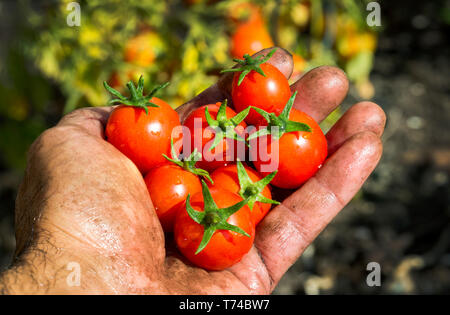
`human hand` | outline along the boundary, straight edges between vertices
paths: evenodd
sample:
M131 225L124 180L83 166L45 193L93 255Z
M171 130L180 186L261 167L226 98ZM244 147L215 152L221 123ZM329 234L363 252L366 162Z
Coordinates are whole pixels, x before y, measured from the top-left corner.
M321 231L355 194L375 167L380 157L382 148L380 140L385 121L384 113L377 105L363 101L350 108L328 133L329 157L317 174L270 212L258 226L254 246L241 262L222 272L209 272L186 263L172 248L172 239L166 241L142 177L135 165L105 140L103 130L112 108L87 108L75 111L62 119L57 126L46 131L39 137L30 149L27 170L17 198L16 207L16 264L0 278L0 286L5 292L38 293L98 293L199 294L261 294L270 293L287 270ZM295 106L320 122L345 98L349 86L343 71L333 67L319 67L307 73L290 88L299 92ZM214 85L177 110L182 119L195 107L230 98L231 75L224 76ZM292 58L279 48L269 62L277 67L288 78L292 71ZM74 262L80 265L80 286L70 286L66 280L70 272L65 268Z

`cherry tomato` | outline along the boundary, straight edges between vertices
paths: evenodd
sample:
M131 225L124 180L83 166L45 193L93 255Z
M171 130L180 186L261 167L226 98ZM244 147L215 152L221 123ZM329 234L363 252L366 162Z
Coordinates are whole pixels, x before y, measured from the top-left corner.
M156 53L160 48L162 44L161 40L155 32L149 31L145 31L132 38L126 43L124 51L124 57L125 61L129 62L142 67L146 67L152 64L156 57Z
M327 141L322 131L317 123L311 117L304 113L295 109L292 109L289 116L289 120L306 124L311 128L311 132L301 131L288 132L283 134L280 139L276 140L271 135L259 137L257 146L264 149L255 150L251 150L251 158L254 162L255 168L262 174L267 174L271 172L276 168L278 172L272 181L272 185L282 188L294 189L298 187L315 174L321 166L327 155Z
M153 97L149 101L160 107L148 107L148 115L143 108L122 105L113 110L108 120L106 128L106 140L112 144L131 160L135 163L139 170L144 174L153 168L166 162L162 154L170 155L170 142L173 129L180 125L179 117L176 111L165 102L159 98ZM180 139L176 138L177 142Z
M205 112L205 107L208 107L208 110L212 118L216 120L221 103L216 103L202 106L196 109L188 115L184 122L184 126L189 128L191 136L191 152L196 148L198 152L202 152L202 159L197 162L197 167L210 171L235 161L242 148L244 149L243 156L245 153L245 145L238 144L239 141L228 138L222 139L211 151L210 149L213 144L213 140L215 136L214 130L210 127L206 119ZM239 136L243 136L245 128L248 126L242 121L234 129ZM227 106L226 108L225 114L227 119L236 116L236 112Z
M219 187L230 191L234 193L238 194L241 189L239 181L237 168L236 164L225 166L217 169L211 173L211 177L214 183L214 184L207 183L211 187ZM271 207L271 204L256 201L251 211L252 219L256 226L260 222L269 211ZM263 177L257 172L248 166L244 166L246 172L249 176L252 181L255 182L260 181ZM265 198L271 199L272 197L269 184L263 188L261 193Z
M254 18L245 23L239 25L232 36L231 41L231 53L233 57L238 58L242 58L246 54L252 55L260 50L274 46L272 39L263 22L261 18Z
M260 66L266 77L253 70L248 73L239 85L240 72L235 72L232 87L232 98L235 110L239 112L250 106L258 107L270 113L280 114L291 95L289 84L285 76L274 66L264 62ZM253 109L251 109L249 114L245 120L248 124L258 125L263 120L262 116Z
M202 192L202 188L200 180L196 175L175 164L165 164L150 171L145 177L145 182L157 214L163 228L165 232L172 232L176 213L180 205L184 204L187 196Z
M176 244L181 253L190 261L199 267L211 270L222 270L231 266L240 261L245 254L249 252L253 244L255 233L255 227L251 219L251 215L248 206L244 206L228 218L226 222L239 228L246 232L249 236L244 235L230 230L216 230L209 241L205 248L197 254L195 254L203 238L205 229L204 226L196 222L189 216L185 204L179 208L175 222L174 235ZM243 200L240 196L229 191L219 188L212 188L210 191L213 199L219 208L224 208L232 206ZM204 197L200 193L193 196L191 200L191 205L194 210L204 212Z

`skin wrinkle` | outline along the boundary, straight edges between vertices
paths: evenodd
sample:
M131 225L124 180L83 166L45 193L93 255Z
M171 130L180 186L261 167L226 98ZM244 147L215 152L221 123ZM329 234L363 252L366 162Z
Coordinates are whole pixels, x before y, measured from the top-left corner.
M60 160L57 159L53 160L55 164L54 166L57 167L58 164L66 164L64 160L58 159ZM83 201L82 200L81 205L79 201L74 203L76 204L76 207L82 206ZM107 248L112 246L103 245L104 248ZM83 233L86 235L90 235L93 233ZM145 190L146 197L148 198L148 194ZM63 202L65 203L60 206L62 206L67 203L65 202ZM97 227L97 229L99 225L97 224L95 224ZM89 173L89 170L87 170L87 173ZM96 186L96 184L95 184L91 186ZM81 189L84 187L80 187ZM83 202L87 202L89 201L85 201ZM103 233L102 233L100 234L105 234ZM112 234L110 235L115 235L113 234ZM76 188L75 191L77 190ZM74 175L76 175L75 173ZM81 186L83 186L82 184ZM78 200L77 198L76 200ZM70 195L70 192L69 193ZM91 209L92 211L92 208Z
M58 125L69 126L76 127L81 129L82 132L86 132L90 135L99 135L104 139L104 130L103 126L106 122L110 112L117 106L113 106L105 108L96 108L92 110L78 109L70 113L62 118ZM80 124L82 127L80 128Z
M60 230L59 231L63 234L61 235L67 236L71 239L73 239L77 241L81 244L85 246L86 249L89 249L89 247L93 247L97 249L102 249L102 247L101 246L97 246L94 241L90 242L86 242L86 240L83 240L80 236L73 232L71 232L51 222L49 222L45 223L52 227L52 229ZM105 255L108 253L104 252L103 254Z
M254 247L259 258L261 262L263 267L264 267L264 271L267 276L268 282L268 284L266 292L270 293L271 292L270 290L274 285L275 282L271 274L267 268L267 265L265 261L263 256L262 256L261 252L255 244Z
M261 253L269 273L271 275L273 284L277 284L279 280L279 276L271 272L273 266L279 263L281 259L290 261L291 259L287 258L286 252L291 251L291 243L296 244L305 244L310 242L306 239L307 231L301 223L301 219L296 216L294 212L287 207L283 206L276 208L278 212L276 218L269 221L269 226L265 225L261 228L267 230L260 234L255 245L263 252ZM276 257L272 257L270 253L273 248L269 247L264 244L270 244L268 243L277 244L277 250L280 254ZM272 258L276 260L273 262ZM304 250L300 247L301 250Z
M362 131L371 131L379 137L382 135L386 121L386 116L381 108L377 105L371 102L360 102L351 107L331 129L326 135L328 143L328 148L329 154L334 153L338 147L350 137Z
M258 258L260 259L260 263L258 265L259 268L254 268L254 272L257 278L259 285L255 284L256 285L251 287L252 291L252 293L258 293L263 292L261 293L267 294L271 292L271 286L273 282L273 280L270 276L268 272L267 268L265 264L261 259L260 255L258 253ZM259 286L263 288L263 291L259 290Z
M94 183L95 184L89 185L92 186L100 186L98 185ZM123 207L125 208L121 208L123 209L127 209L127 207ZM88 173L91 171L87 170L87 174ZM128 194L132 196L135 194ZM102 182L98 183L101 184L101 183ZM146 193L147 195L147 192Z
M241 260L240 264L244 264L248 269L243 273L238 269L236 270L233 265L229 270L236 278L241 280L246 286L252 294L269 293L272 284L272 280L265 264L262 259L258 250L256 246L254 245L249 253Z
M352 137L343 145L342 149L332 156L324 167L296 193L295 193L284 202L282 207L277 208L277 214L273 210L263 221L264 233L258 234L255 243L261 250L269 271L277 268L281 271L272 275L277 282L285 271L279 264L284 261L283 265L288 266L296 260L310 242L322 231L325 226L351 198L374 168L366 165L376 165L381 153L379 138L370 132L363 132ZM323 183L332 178L339 178L340 182L354 182L345 170L342 174L340 165L351 165L346 157L353 157L360 151L356 148L361 148L365 153L364 157L357 157L354 163L364 170L364 176L358 176L358 182L354 183L355 188L345 195L339 196L340 202L337 197L340 192L332 191L340 188L335 186L329 186ZM277 244L276 257L271 252L275 248L264 246L264 244ZM294 249L291 244L304 244ZM339 161L339 165L334 165L335 161ZM333 177L328 173L333 170ZM304 191L308 192L305 196Z
M42 212L38 212L39 210L44 208L48 201L48 197L42 197L39 190L39 193L34 196L39 196L42 201L38 203L38 197L28 200L29 204L35 205L36 211L24 212L25 221L16 221L21 224L25 223L28 228L24 229L16 230L16 246L15 257L21 254L23 249L29 246L33 246L36 238L35 236L36 232L34 226L40 219L42 215ZM28 209L26 206L24 209ZM17 217L17 211L16 213L16 219ZM42 238L42 233L40 233Z
M126 283L133 283L134 287L129 289L134 289L137 284L129 280L134 277L129 275L133 272L131 266L120 258L120 251L115 252L117 253L111 252L116 257L114 266L110 272L113 272L114 278L121 282ZM77 239L81 243L87 245L86 251L92 252L89 250L90 244L86 244L86 242L82 240L77 237L75 237L70 233L61 229L61 228L56 226L56 228L64 234L69 236L73 239ZM111 255L109 251L104 251L105 248L99 247L103 250L101 255L106 256ZM127 267L116 271L118 265L122 265ZM123 276L121 276L122 270L127 270L127 273ZM109 275L104 275L101 277L109 278ZM147 284L151 282L148 278ZM127 274L130 278L125 278ZM98 248L98 246L94 246L94 248ZM84 269L83 272L84 275ZM142 280L142 275L141 278Z
M348 80L344 72L336 67L328 66L321 66L311 70L303 76L295 83L291 87L291 92L299 91L294 103L294 108L303 111L313 118L318 122L322 121L329 113L324 109L331 108L335 107L343 101L347 94L348 88ZM320 89L316 88L320 85ZM328 82L333 81L333 83Z

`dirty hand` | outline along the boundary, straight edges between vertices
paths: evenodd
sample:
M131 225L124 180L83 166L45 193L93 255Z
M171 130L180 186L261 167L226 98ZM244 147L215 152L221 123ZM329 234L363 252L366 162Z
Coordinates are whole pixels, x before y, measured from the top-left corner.
M35 141L28 154L28 167L16 201L16 233L17 245L14 265L0 276L0 293L93 293L200 294L266 294L273 290L283 275L315 238L351 199L374 169L381 155L382 147L380 139L385 123L385 116L380 107L370 102L361 102L350 108L327 134L329 157L317 174L270 212L258 226L254 245L250 252L237 264L225 271L211 273L184 263L181 257L165 247L165 239L142 176L132 162L104 139L104 130L111 108L88 108L77 110L62 118L57 126L46 131ZM347 93L348 82L344 73L336 67L323 66L312 70L291 86L291 91L299 91L294 106L305 112L319 122L338 106ZM222 77L217 83L192 100L178 109L181 119L195 107L230 98L231 74ZM274 65L288 78L292 71L292 57L279 48L269 62ZM270 49L258 53L267 54ZM78 277L72 274L79 271Z

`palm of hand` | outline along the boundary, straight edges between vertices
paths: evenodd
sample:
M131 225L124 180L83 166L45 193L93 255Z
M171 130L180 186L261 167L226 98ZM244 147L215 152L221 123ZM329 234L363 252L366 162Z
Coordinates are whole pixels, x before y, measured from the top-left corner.
M384 126L384 114L377 105L365 102L353 106L327 135L331 156L318 173L271 212L258 227L254 246L241 262L222 272L208 272L185 263L177 253L164 247L164 236L141 175L131 161L104 140L103 129L111 108L99 108L78 110L64 117L58 126L47 131L35 142L30 151L27 171L18 196L16 208L17 244L16 255L27 256L35 249L45 249L55 254L55 261L61 268L71 261L79 261L89 281L81 281L81 288L87 292L124 293L174 293L189 294L202 293L217 294L270 293L285 272L326 225L353 196L376 165L381 153L380 136ZM301 91L295 106L319 121L341 102L347 91L347 80L337 68L324 67L313 70L291 87ZM182 118L193 107L222 100L228 96L230 76L225 76L215 85L178 110ZM286 76L290 75L292 64L291 58L279 49L270 62L278 67Z

